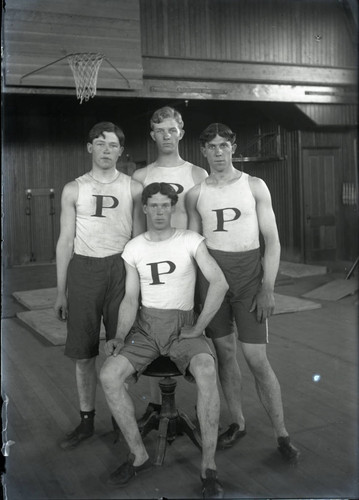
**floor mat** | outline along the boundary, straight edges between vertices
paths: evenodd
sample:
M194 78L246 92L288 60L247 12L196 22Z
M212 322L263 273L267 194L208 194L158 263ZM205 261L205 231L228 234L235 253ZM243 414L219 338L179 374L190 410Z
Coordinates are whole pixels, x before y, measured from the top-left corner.
M36 309L31 311L21 312L17 313L17 317L28 326L46 339L51 343L56 346L65 344L67 333L66 322L63 322L57 319L52 308L45 309ZM100 338L104 340L105 336L104 327L102 324Z
M55 303L57 290L56 288L45 288L41 289L15 292L11 295L22 305L27 308L31 310L38 309L44 309L52 307Z
M308 276L321 275L326 274L327 270L326 266L315 265L311 265L281 261L279 268L279 272L284 275L289 276L293 278L299 278Z
M275 293L274 295L275 299L275 307L274 314L277 315L277 314L290 313L321 308L321 304L307 300L291 296L283 295Z
M303 297L322 300L335 301L339 300L343 297L354 294L358 290L359 286L357 279L336 279L325 284L313 290L302 295Z

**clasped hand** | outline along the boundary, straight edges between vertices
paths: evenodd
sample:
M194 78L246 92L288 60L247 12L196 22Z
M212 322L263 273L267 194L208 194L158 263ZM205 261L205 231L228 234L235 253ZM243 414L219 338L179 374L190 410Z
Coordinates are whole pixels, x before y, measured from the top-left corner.
M123 340L118 338L113 338L115 339L111 339L105 343L104 348L104 350L107 357L112 356L116 357L119 353L124 344Z
M271 291L262 288L257 294L254 299L251 307L250 312L256 311L257 321L261 323L263 322L273 314L275 306L274 293Z

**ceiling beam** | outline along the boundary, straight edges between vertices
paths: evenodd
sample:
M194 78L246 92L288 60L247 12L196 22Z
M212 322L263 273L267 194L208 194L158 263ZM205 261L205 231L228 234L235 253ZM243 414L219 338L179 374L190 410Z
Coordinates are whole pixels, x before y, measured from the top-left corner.
M213 60L152 57L142 57L144 76L148 79L154 78L188 79L192 80L227 81L234 81L240 83L248 82L299 85L337 85L344 86L357 85L358 73L356 68L343 68L295 65L276 64L248 62L220 61Z

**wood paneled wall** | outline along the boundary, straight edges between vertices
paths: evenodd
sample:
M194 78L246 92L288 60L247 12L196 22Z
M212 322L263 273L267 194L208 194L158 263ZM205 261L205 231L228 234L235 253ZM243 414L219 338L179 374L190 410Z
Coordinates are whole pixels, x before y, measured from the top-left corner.
M140 0L141 12L142 50L144 56L241 61L245 61L284 64L338 67L351 67L356 64L355 53L356 49L348 29L345 12L340 2L333 0L185 0L169 1L165 0Z
M5 85L19 85L74 88L74 80L66 56L73 53L84 52L102 53L105 57L101 65L98 80L98 88L123 89L127 90L142 88L142 69L139 0L88 0L84 1L74 0L12 0L7 2L4 15L5 63ZM23 76L33 71L38 71L22 80Z
M66 183L85 172L88 165L88 159L86 155L86 133L82 116L71 116L51 120L47 115L25 114L21 110L15 117L7 114L3 151L4 211L6 215L4 226L6 264L20 264L27 263L34 259L38 262L48 262L54 259L53 245L59 234L60 199L62 188ZM51 216L50 189L54 190L54 206L55 214ZM32 190L33 196L29 207L26 193L28 189ZM31 215L26 215L30 207ZM51 219L53 216L53 229Z
M323 105L317 104L297 104L298 108L310 118L316 125L323 126L327 125L336 126L351 126L358 125L358 109L357 105L335 105L327 104Z

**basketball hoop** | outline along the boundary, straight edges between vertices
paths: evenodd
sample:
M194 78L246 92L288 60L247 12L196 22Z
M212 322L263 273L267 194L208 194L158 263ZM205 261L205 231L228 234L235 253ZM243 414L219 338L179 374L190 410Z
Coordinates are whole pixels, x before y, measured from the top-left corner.
M104 55L100 53L75 53L67 56L67 58L75 80L77 97L79 99L81 104L83 100L88 101L90 97L94 97L96 94L96 88L98 72L104 57Z
M96 94L98 72L103 60L105 60L126 82L128 89L131 89L130 83L128 79L113 65L111 61L106 58L104 54L98 53L71 53L24 75L20 79L20 83L21 85L24 79L49 67L65 59L67 59L75 81L77 97L81 104L83 100L88 101L90 97L94 97Z

